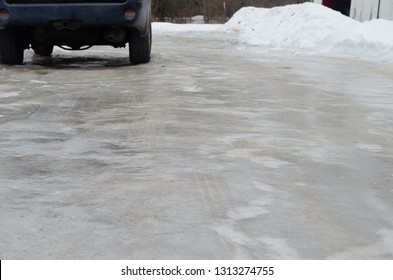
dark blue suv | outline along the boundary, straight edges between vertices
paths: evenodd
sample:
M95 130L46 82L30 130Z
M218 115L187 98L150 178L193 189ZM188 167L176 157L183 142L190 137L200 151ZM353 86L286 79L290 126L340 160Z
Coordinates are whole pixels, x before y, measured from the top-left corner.
M6 64L23 64L24 49L32 48L37 55L50 56L55 45L70 50L83 50L95 45L110 45L116 48L123 47L128 43L129 47L129 59L132 64L146 63L150 61L151 45L152 41L150 16L151 10L151 0L0 0L0 62Z

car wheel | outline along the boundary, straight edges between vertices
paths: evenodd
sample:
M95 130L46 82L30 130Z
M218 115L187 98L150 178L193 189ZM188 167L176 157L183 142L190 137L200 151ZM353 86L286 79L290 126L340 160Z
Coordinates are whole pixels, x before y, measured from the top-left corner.
M48 45L36 44L38 45L33 45L32 47L35 53L36 54L42 56L50 56L52 54L53 50L54 47L52 45Z
M0 62L4 64L11 64L9 65L18 64L23 64L24 46L22 36L18 33L16 28L7 28L0 31Z
M129 29L128 35L129 37L129 58L131 63L135 65L138 64L144 63L148 63L150 61L151 55L152 34L151 29L151 24L149 24L147 35L143 37L140 36L140 32L136 29Z

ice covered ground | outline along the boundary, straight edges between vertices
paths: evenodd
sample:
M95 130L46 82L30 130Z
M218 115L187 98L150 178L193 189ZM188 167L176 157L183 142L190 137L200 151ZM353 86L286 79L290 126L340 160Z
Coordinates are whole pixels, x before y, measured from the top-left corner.
M235 33L239 44L255 46L263 50L289 50L298 54L318 54L341 55L366 59L373 59L387 61L393 61L393 22L384 20L374 20L361 23L319 4L306 3L298 5L291 5L269 9L250 7L243 8L239 11L224 25L179 25L164 23L155 23L152 28L156 34L184 32L202 33L209 32Z
M100 46L87 51L72 52L56 49L53 57L40 57L27 50L25 65L0 67L0 259L388 259L393 260L393 94L392 63L376 63L350 58L357 49L348 49L348 58L336 58L337 49L323 50L333 56L309 55L310 47L295 44L293 36L275 27L277 44L251 46L241 39L247 30L239 27L253 19L246 11L283 14L294 9L310 16L313 9L323 11L324 16L334 15L342 29L347 21L356 26L364 26L321 7L309 4L266 10L248 8L243 11L245 20L234 29L228 25L184 25L154 24L154 40L151 64L129 66L128 50ZM289 28L293 16L281 22ZM309 42L319 39L310 35Z

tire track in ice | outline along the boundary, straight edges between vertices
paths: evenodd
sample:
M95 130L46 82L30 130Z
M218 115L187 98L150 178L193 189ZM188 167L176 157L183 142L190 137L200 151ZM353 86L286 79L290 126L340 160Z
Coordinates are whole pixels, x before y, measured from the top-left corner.
M167 111L165 107L157 107L148 103L142 95L138 94L130 94L129 100L127 101L130 105L135 107L136 116L128 123L127 142L134 148L149 150L159 148L161 148L165 142L165 135L166 127Z
M231 208L233 201L228 184L224 179L216 175L208 173L194 172L188 177L192 180L190 186L194 186L202 202L206 212L210 214L209 218L213 220L210 222L213 231L222 241L228 253L236 258L246 258L247 255L242 246L249 241L247 236L239 232L235 231L233 222L228 219L226 214Z
M226 212L230 209L229 206L232 199L229 192L229 188L227 184L223 179L216 175L203 173L193 173L193 182L197 187L200 195L209 213L215 218L222 218L226 217Z
M285 252L281 255L291 256L295 256L296 252L287 246L285 240L274 240L266 236L255 238L241 230L239 223L251 219L255 219L262 215L269 213L267 208L273 201L269 193L275 189L269 185L257 182L253 182L255 190L264 193L249 201L244 205L237 206L234 198L231 194L230 187L224 179L216 175L205 173L193 173L193 178L192 182L196 187L200 196L204 203L205 209L211 216L213 229L225 243L228 250L233 258L240 259L258 257L258 251L254 249L263 246L268 247L269 251L275 252L278 250ZM276 256L280 253L274 253Z
M261 247L259 246L260 241L240 230L239 223L250 219L254 219L269 212L266 208L273 200L267 195L273 188L271 186L257 182L253 182L253 185L256 190L263 192L264 196L255 196L255 199L249 201L244 205L236 207L229 207L226 213L226 218L219 224L215 226L215 231L219 234L231 244L234 248L235 258L249 258L260 257L255 255L255 248Z

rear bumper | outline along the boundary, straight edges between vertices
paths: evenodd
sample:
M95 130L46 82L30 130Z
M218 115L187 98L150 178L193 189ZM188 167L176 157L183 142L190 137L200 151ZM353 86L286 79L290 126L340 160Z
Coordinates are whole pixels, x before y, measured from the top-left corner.
M67 20L77 20L83 22L84 27L105 26L113 26L134 27L141 31L141 35L147 33L147 27L150 20L150 0L129 0L122 3L86 3L64 4L7 4L4 0L0 0L0 9L6 9L10 15L7 20L0 20L0 29L13 26L31 26L35 27L44 26L48 26L52 21ZM132 20L127 20L124 16L124 10L127 8L133 8L136 12L136 17Z

